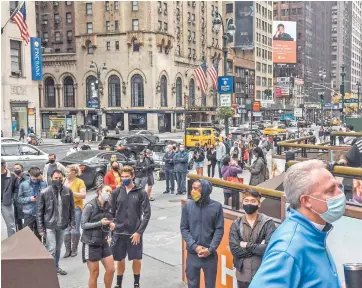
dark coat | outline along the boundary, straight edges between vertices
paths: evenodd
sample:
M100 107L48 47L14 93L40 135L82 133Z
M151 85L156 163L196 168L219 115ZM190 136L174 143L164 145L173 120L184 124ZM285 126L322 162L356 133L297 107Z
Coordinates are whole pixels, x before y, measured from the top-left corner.
M209 149L207 152L207 158L209 162L210 160L211 164L212 165L216 165L217 160L216 157L216 150L213 151L213 152Z
M5 181L6 182L0 184L5 186L3 196L2 203L4 206L8 206L12 204L13 204L15 188L16 176L14 173L7 169Z
M176 153L173 151L171 152L166 152L166 153L163 157L163 161L165 164L165 170L169 171L173 171L174 169L174 157Z

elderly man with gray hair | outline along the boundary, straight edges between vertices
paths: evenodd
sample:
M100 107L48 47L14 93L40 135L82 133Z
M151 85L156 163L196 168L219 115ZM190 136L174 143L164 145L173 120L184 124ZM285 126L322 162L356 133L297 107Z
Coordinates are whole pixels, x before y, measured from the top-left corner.
M332 228L331 223L336 221L342 217L345 211L346 199L344 194L340 189L340 184L319 160L310 160L295 164L285 173L284 188L287 200L290 205L290 212L288 216L273 234L264 255L262 264L250 284L249 288L272 287L320 287L337 288L341 287L332 255L326 245L326 239Z

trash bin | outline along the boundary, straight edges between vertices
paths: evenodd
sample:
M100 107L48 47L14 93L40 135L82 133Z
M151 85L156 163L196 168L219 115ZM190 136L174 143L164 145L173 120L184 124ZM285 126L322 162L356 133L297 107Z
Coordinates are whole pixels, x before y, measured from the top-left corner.
M343 265L344 267L344 272L345 278L346 288L359 288L361 287L362 279L362 263L347 263Z

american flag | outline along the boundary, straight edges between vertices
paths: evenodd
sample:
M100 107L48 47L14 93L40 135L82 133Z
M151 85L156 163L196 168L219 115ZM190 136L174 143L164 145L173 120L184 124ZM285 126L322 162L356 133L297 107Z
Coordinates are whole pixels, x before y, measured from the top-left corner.
M207 72L210 77L211 77L212 81L214 87L217 88L217 80L218 74L213 64L211 67L207 69Z
M30 41L30 36L28 32L28 27L26 23L26 9L25 2L24 2L20 9L19 9L13 17L12 19L14 20L18 27L20 31L21 35L21 37L26 43L27 45Z
M206 71L206 65L205 61L203 62L202 62L200 66L196 69L195 68L195 73L198 80L199 81L202 92L206 94L207 86L207 78L205 73Z

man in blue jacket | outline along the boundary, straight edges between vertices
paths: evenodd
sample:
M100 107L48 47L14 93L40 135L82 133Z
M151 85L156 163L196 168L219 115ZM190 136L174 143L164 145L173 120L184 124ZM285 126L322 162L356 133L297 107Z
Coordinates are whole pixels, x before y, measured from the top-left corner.
M309 160L294 165L286 171L284 186L286 197L291 209L289 215L273 234L270 240L261 265L248 288L274 287L287 288L300 287L341 288L339 281L335 264L331 254L326 244L326 239L332 228L331 223L336 221L342 217L345 211L346 199L344 194L340 189L340 184L324 166L320 160Z
M169 193L174 194L175 187L174 170L174 159L175 151L174 153L172 144L167 146L167 151L163 158L163 162L165 163L164 170L165 170L166 186L166 190L163 194L167 194Z
M185 147L184 144L180 144L179 151L176 152L174 158L174 171L176 175L176 179L178 187L177 188L177 195L186 194L186 176L188 169L188 162L189 156L187 151L185 151Z
M39 234L37 230L36 215L36 206L37 200L41 190L47 187L47 185L41 178L41 170L37 167L31 167L29 171L30 178L21 183L19 187L18 197L17 202L22 205L24 216L24 227L28 226L35 234L40 240L41 238Z
M200 288L200 270L203 270L205 278L205 288L215 288L217 271L218 256L216 251L222 239L224 231L224 219L222 206L220 203L210 199L210 195L212 191L212 183L202 179L193 183L191 192L192 198L183 206L180 228L183 239L186 243L188 253L186 263L186 275L189 288Z

